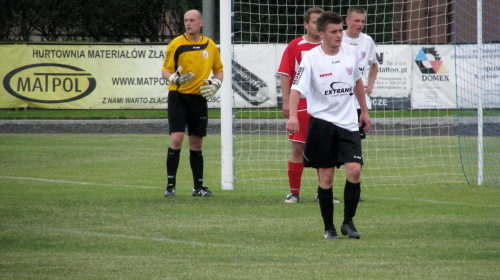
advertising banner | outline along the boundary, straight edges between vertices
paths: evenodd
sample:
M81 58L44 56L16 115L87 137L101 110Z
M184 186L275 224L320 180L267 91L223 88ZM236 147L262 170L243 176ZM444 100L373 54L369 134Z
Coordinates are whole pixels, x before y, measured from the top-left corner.
M257 45L234 45L233 66L233 77L232 81L234 96L235 107L239 108L258 107L273 107L277 106L276 85L276 72L279 66L276 62L275 57L279 56L281 58L281 53L275 52L275 45L267 44L261 44Z
M377 60L379 64L378 72L373 91L370 97L372 104L372 108L377 109L409 109L411 106L410 102L411 88L411 72L412 64L411 48L407 45L378 45L376 48Z
M455 45L455 53L452 57L456 63L456 82L458 106L464 108L477 108L479 106L479 98L481 98L482 108L500 108L500 44L466 45Z
M166 46L152 45L50 45L25 44L27 45L0 45L0 75L3 85L0 89L0 108L32 107L37 108L70 109L125 109L166 108L167 96L167 82L161 78L161 67Z
M0 108L21 108L25 107L57 109L166 109L168 98L167 82L160 76L166 45L68 45L46 44L0 44ZM498 107L500 91L500 57L498 44L486 44L480 50L474 45L463 46L441 45L436 46L376 45L379 70L371 99L373 109L407 109L456 108L456 94L458 89L460 107L475 107L479 95L483 98L485 107ZM233 73L232 84L235 108L281 107L282 100L279 76L277 72L286 44L233 45ZM220 108L220 95L216 94L208 103L209 108Z
M452 57L454 47L450 45L430 46L412 46L414 65L412 72L412 96L411 100L413 108L419 109L438 108L456 108L455 72L454 61Z

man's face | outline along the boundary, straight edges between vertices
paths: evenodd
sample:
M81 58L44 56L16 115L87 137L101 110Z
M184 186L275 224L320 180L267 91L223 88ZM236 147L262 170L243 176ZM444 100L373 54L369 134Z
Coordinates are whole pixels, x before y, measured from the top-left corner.
M184 16L184 23L186 31L189 35L198 35L200 32L204 22L201 19L199 13L196 11L188 11Z
M315 37L319 36L316 23L321 14L315 13L314 13L310 15L310 20L308 23L304 23L304 26L310 36Z
M366 15L353 12L353 13L346 18L347 29L356 34L360 34L364 28L366 21Z
M324 44L331 48L339 48L342 42L343 30L343 24L341 23L339 24L328 24L324 32L322 31L319 32L320 36L322 39Z

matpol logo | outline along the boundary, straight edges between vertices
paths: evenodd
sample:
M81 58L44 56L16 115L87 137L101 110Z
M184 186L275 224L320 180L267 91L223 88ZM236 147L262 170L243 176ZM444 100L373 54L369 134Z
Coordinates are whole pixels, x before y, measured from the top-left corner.
M64 103L80 99L88 95L94 91L96 87L96 80L90 73L80 68L69 65L50 63L42 63L40 64L33 64L24 66L13 70L6 75L3 80L3 85L7 92L16 97L28 101L42 103Z

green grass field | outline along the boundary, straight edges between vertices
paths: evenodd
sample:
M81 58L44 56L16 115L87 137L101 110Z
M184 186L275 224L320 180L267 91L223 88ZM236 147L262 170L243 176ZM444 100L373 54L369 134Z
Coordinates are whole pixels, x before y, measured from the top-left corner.
M360 203L354 223L362 235L361 240L324 240L319 206L313 202L314 188L304 189L301 203L293 205L283 203L288 187L238 188L232 191L220 190L220 140L218 136L208 136L204 146L206 183L215 194L216 198L195 198L190 195L192 187L187 148L183 148L176 199L163 198L165 179L165 158L168 135L138 135L0 134L0 278L5 279L330 279L498 279L500 272L500 187L469 187L463 184L404 187L371 187L361 190L366 202ZM336 225L340 227L343 206L337 204L335 209ZM337 187L338 197L342 200L342 194Z

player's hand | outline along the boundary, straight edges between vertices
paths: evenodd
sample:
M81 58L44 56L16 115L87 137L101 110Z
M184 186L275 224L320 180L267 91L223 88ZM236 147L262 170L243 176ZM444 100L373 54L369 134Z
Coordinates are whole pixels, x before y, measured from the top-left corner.
M289 102L283 102L282 105L282 112L284 116L288 119L289 117Z
M188 82L194 79L195 75L191 72L189 72L186 74L181 74L182 70L182 66L179 66L177 70L168 78L169 82L179 86Z
M221 85L222 81L218 79L214 78L207 80L202 80L208 85L201 86L200 88L202 96L207 100L209 100L212 96L216 94L216 93L219 89Z
M365 94L369 96L372 94L373 90L373 86L366 86L364 87L365 91Z
M363 113L363 111L360 115L359 120L359 127L363 127L362 126L364 122L364 126L365 125L363 130L366 132L369 132L371 124L371 120L369 116L368 112Z
M287 122L287 130L291 135L296 134L299 130L299 124L298 120L296 116L290 116Z

